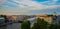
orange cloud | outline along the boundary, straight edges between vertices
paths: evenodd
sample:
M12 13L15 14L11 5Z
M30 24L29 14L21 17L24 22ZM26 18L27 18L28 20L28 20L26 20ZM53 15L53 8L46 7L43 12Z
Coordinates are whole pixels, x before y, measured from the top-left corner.
M2 0L0 0L0 3L4 1Z

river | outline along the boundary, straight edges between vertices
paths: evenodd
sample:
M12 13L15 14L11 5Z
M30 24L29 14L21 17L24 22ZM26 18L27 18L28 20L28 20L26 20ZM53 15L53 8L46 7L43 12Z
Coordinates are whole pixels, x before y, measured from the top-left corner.
M21 23L12 23L14 24L10 24L5 26L0 27L0 29L21 29L20 25L21 27Z

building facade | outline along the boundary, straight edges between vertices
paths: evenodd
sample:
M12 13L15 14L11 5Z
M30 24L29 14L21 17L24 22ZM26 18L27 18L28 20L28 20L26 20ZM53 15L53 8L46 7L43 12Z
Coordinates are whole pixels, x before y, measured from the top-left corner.
M37 18L43 19L47 22L51 24L52 23L54 23L54 18L56 17L52 15L42 14L41 15L37 15Z

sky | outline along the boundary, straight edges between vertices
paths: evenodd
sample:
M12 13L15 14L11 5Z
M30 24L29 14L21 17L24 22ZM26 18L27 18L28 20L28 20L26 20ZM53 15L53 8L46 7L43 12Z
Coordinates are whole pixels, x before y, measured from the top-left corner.
M60 0L0 0L0 14L11 15L31 15L44 14L53 14L55 12L58 14L60 14Z

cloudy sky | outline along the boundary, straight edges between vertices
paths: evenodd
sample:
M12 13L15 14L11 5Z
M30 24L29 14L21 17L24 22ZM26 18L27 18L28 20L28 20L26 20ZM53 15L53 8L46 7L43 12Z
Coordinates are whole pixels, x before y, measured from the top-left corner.
M60 14L60 0L0 0L0 14L13 15L22 15L20 14L25 15L30 15L43 14L53 14L53 12L57 12L55 13Z

